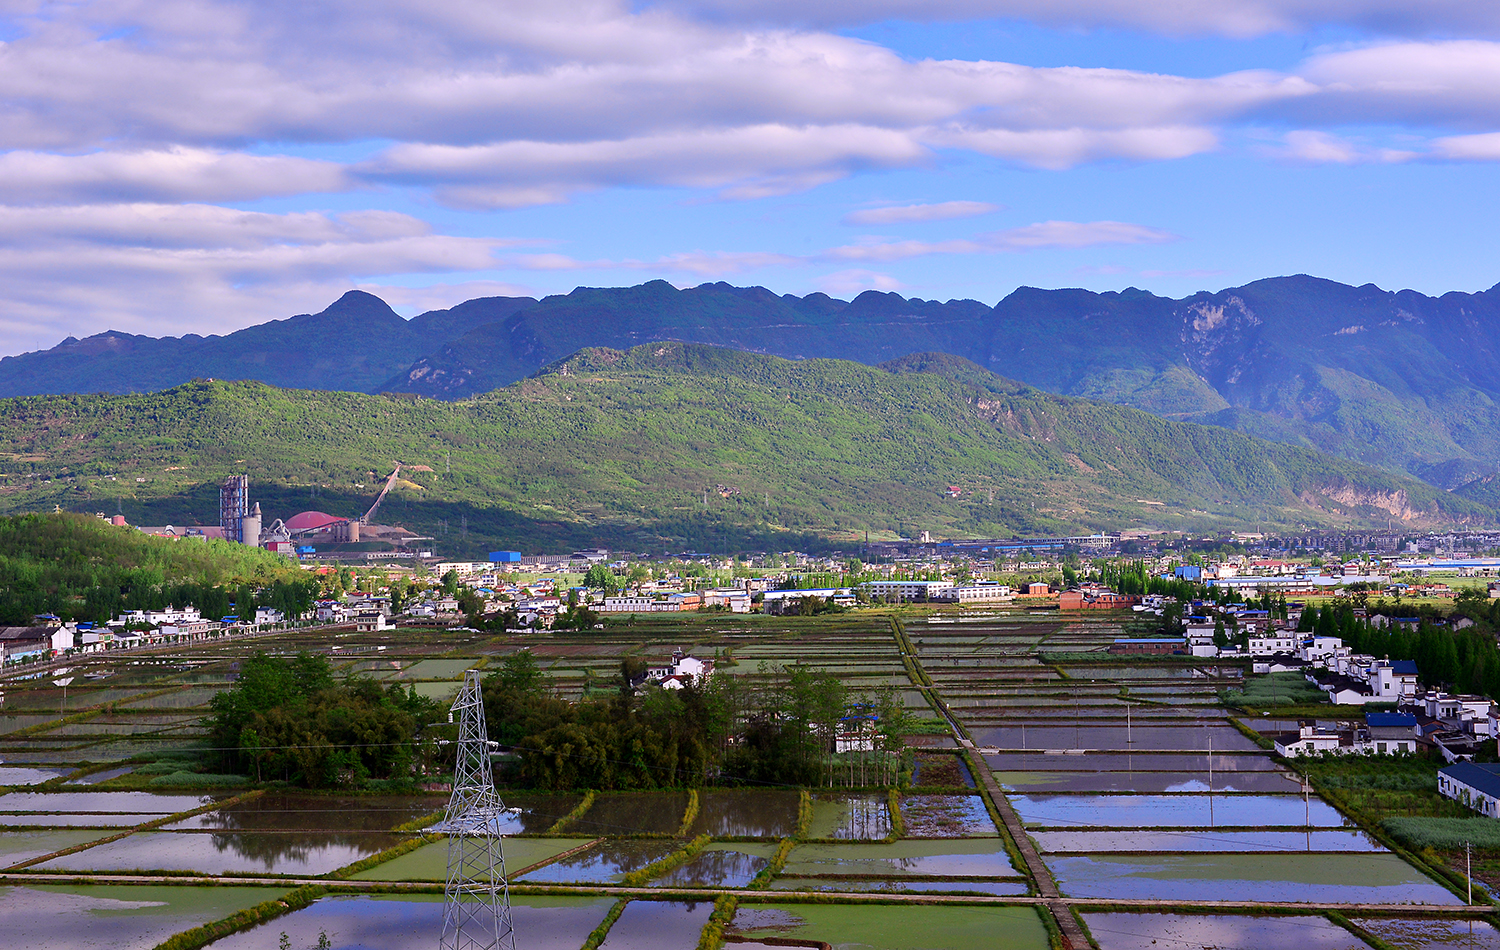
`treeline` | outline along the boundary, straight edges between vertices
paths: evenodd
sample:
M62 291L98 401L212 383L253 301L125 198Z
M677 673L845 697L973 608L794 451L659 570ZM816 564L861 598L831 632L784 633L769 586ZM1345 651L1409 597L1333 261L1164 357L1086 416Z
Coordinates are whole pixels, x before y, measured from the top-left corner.
M1176 598L1183 602L1190 602L1208 596L1208 589L1200 583L1178 578L1164 578L1149 571L1143 561L1105 561L1099 564L1097 575L1101 583L1118 593L1129 596L1161 595Z
M282 780L314 788L357 787L374 780L410 780L419 761L436 755L434 745L422 742L424 727L447 719L441 705L396 684L381 685L366 677L335 678L326 657L303 652L294 657L273 657L259 651L244 662L235 685L212 698L209 722L212 754L223 770L250 774L257 780Z
M528 652L515 653L483 683L489 737L515 750L519 764L508 778L516 784L552 789L631 789L717 785L825 785L837 780L847 766L834 752L839 733L866 723L876 747L871 756L884 764L874 770L883 785L894 780L908 718L898 696L889 690L872 697L853 697L836 674L815 672L801 665L763 670L758 682L721 673L678 690L635 688L646 672L639 660L625 660L608 698L586 698L574 704L548 694L543 677Z
M1421 683L1430 686L1450 686L1459 692L1500 697L1500 650L1493 635L1480 631L1478 627L1458 630L1436 624L1431 618L1421 617L1415 629L1389 622L1380 628L1355 615L1353 603L1333 603L1320 609L1311 605L1305 608L1297 628L1299 632L1338 637L1355 652L1386 659L1416 661Z
M228 615L231 604L242 611L259 606L277 607L291 616L308 610L320 585L282 557L260 549L219 541L176 540L152 537L87 516L57 513L0 517L0 624L25 625L39 614L54 614L66 620L108 621L124 610L190 605L198 607L207 618Z

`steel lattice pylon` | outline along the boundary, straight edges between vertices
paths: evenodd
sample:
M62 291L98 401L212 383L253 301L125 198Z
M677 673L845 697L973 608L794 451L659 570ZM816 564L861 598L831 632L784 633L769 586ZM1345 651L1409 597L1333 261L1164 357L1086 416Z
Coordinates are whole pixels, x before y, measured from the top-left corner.
M443 823L436 829L449 835L444 916L439 950L514 950L515 945L500 829L505 808L495 788L478 670L466 671L463 686L450 710L458 714L460 727L452 793Z

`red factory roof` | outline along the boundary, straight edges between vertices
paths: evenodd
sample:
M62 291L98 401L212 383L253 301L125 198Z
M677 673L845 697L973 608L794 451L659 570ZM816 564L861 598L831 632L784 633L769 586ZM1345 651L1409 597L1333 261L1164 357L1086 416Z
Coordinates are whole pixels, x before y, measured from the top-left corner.
M347 520L326 513L314 511L304 511L285 521L285 526L289 531L296 532L319 529L340 521Z

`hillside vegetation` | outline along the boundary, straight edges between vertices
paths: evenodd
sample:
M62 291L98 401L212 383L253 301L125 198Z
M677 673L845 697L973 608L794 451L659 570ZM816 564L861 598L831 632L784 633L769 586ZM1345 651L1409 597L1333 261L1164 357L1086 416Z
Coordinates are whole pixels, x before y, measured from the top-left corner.
M307 609L319 586L292 562L264 550L216 540L178 540L148 536L127 527L118 527L94 517L59 513L0 517L0 624L29 624L36 613L51 613L70 619L102 621L114 618L122 610L194 605L215 618L228 613L232 602L249 608L255 604L279 607L289 614Z
M619 350L587 349L505 389L454 403L391 396L278 390L258 383L202 382L151 395L35 397L5 400L0 425L0 504L12 510L56 503L74 509L114 511L151 522L217 521L215 483L228 474L247 472L269 519L312 507L347 516L361 513L396 460L410 467L380 516L438 537L443 550L481 551L495 542L534 551L598 543L629 549L735 549L928 530L950 536L1074 533L1145 525L1197 530L1226 525L1364 525L1490 522L1493 510L1407 478L1217 428L1172 422L1138 410L1048 395L943 354L908 357L883 368L832 360L793 361L711 347L664 343Z

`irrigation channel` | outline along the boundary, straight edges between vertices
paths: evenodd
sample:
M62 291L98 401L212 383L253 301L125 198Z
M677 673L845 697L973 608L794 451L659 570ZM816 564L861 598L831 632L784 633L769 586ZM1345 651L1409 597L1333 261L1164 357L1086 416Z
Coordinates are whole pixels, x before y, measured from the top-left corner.
M659 666L678 647L720 660L723 671L756 680L794 662L836 673L855 693L893 687L922 728L907 739L916 767L900 788L751 788L582 793L501 792L513 810L504 843L518 947L615 950L804 945L869 950L1277 948L1500 948L1492 905L1466 906L1461 883L1320 799L1233 722L1217 696L1243 677L1241 666L1105 658L1128 619L989 610L935 615L858 613L827 618L659 617L583 635L506 636L417 629L354 634L313 629L141 654L108 654L0 680L0 926L8 945L36 948L397 948L437 946L447 843L423 829L445 805L446 794L319 793L193 774L181 754L202 738L209 699L234 681L238 662L252 649L325 652L340 670L405 684L434 699L450 699L468 668L488 669L519 648L530 648L558 694L574 698L633 655Z

